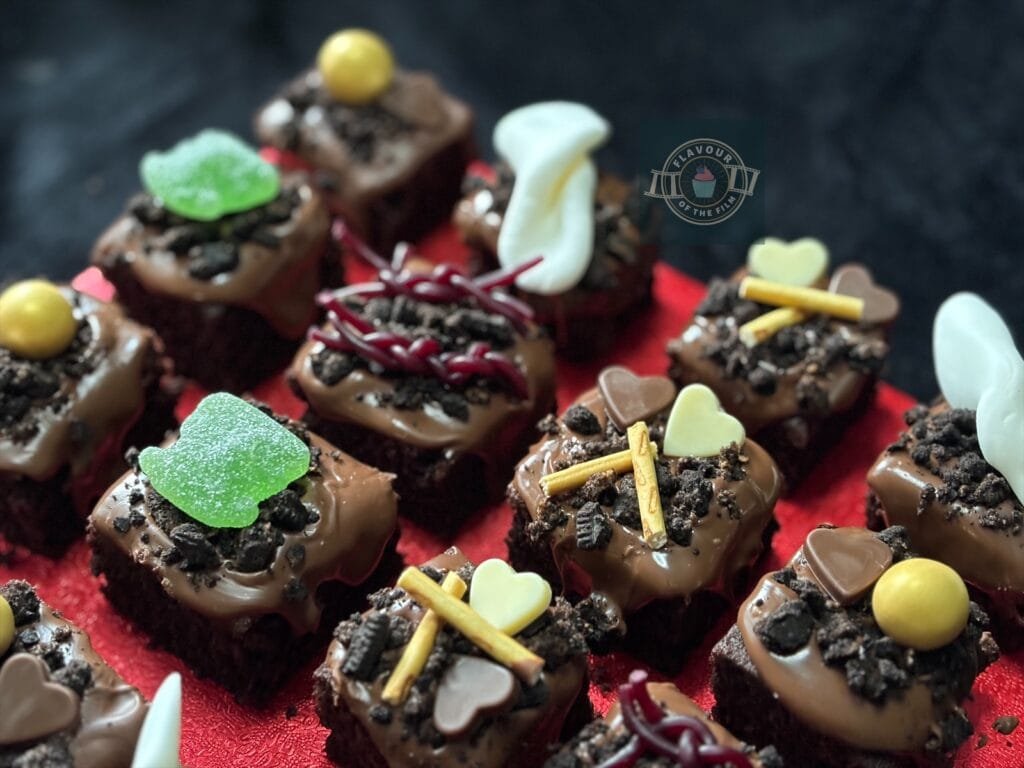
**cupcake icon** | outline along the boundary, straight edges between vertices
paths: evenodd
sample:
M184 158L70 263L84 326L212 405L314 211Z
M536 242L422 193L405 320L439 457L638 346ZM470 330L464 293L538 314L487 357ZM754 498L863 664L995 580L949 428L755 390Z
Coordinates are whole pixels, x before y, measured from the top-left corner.
M706 199L711 198L714 194L716 183L716 177L708 169L706 165L700 167L692 180L693 189L697 198Z

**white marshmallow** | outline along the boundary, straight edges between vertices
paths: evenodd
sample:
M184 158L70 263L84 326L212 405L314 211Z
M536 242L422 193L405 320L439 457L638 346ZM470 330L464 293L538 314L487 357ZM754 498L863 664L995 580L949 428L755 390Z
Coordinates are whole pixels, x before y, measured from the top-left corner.
M588 107L573 102L543 102L522 107L507 114L496 125L493 140L497 153L507 161L515 172L515 183L504 217L498 240L498 258L503 267L516 266L538 255L545 257L542 262L519 277L516 284L524 290L549 295L564 292L577 284L587 270L593 252L594 200L598 172L588 153L607 140L611 130L608 122Z
M149 711L142 726L132 762L132 768L180 768L181 710L181 676L177 673L171 673L162 683L150 705Z
M940 389L951 406L976 410L978 443L985 460L1003 474L1018 499L1024 502L1024 363L1007 326L995 310L977 295L970 293L958 293L948 298L939 308L933 328L933 352Z

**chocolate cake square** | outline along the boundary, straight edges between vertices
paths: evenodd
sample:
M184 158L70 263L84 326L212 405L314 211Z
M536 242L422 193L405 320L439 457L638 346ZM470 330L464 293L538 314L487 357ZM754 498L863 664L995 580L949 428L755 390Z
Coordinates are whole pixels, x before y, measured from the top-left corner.
M622 614L626 628L622 646L644 661L672 675L682 667L686 651L697 645L719 616L744 591L749 570L767 548L776 527L773 510L783 482L774 461L751 439L727 446L714 456L671 456L659 449L654 464L667 537L663 545L649 545L642 522L636 475L628 460L617 470L595 469L588 479L567 490L553 493L546 484L549 475L630 450L626 432L634 422L646 422L652 444L664 446L667 424L677 391L666 377L638 377L626 368L615 367L602 370L597 387L584 393L561 417L545 420L546 434L517 466L507 494L515 513L508 539L510 560L516 567L536 570L575 599L596 592L606 596L609 610Z
M86 516L106 487L126 469L124 454L128 447L158 442L176 424L173 413L177 393L161 343L153 331L127 319L120 305L103 302L64 285L58 288L69 306L75 328L69 344L59 353L37 359L25 357L0 344L0 532L9 542L55 558L83 533Z
M365 104L344 103L329 94L320 71L314 67L298 76L255 115L254 132L260 142L290 154L311 171L311 178L323 193L333 214L340 216L372 246L388 254L399 241L415 241L446 220L458 198L465 167L475 155L472 111L463 103L445 92L431 75L398 69L385 91Z
M401 513L436 530L450 531L483 505L500 498L514 463L534 438L536 422L554 408L555 369L552 345L543 330L529 319L529 310L497 289L502 282L492 275L471 280L448 264L429 273L402 268L381 270L380 281L348 286L322 298L330 318L299 351L286 375L293 389L309 405L303 419L313 429L362 461L395 475Z
M74 766L78 768L130 768L148 706L140 691L129 685L93 651L89 638L81 629L65 620L60 613L41 601L29 583L15 580L0 585L0 612L13 616L13 639L0 652L0 766Z
M367 588L390 581L400 562L395 550L396 502L391 476L364 465L290 419L273 414L272 419L308 446L309 466L306 474L259 503L256 521L241 527L207 524L170 502L138 464L114 485L92 513L88 527L93 572L102 577L102 591L116 609L150 635L154 643L181 657L201 676L210 677L244 701L263 703L326 637L338 620L359 606ZM216 487L224 483L224 474L211 469L206 483ZM223 435L223 441L235 443L235 436ZM187 431L195 413L181 427Z
M630 674L629 682L619 687L620 700L612 706L604 717L595 719L569 740L544 764L544 768L592 768L596 766L727 766L731 768L783 768L783 762L773 746L759 750L738 740L719 724L715 723L691 700L670 683L647 683L647 673L637 670ZM664 754L665 741L677 748L675 754Z
M535 676L526 681L516 669L490 657L485 650L447 622L441 622L421 649L422 669L397 686L395 668L404 667L426 614L433 616L416 597L399 587L370 594L370 609L338 625L324 662L315 673L315 699L321 722L331 731L326 744L327 755L340 765L364 768L472 765L486 768L510 765L540 766L563 731L573 732L591 717L587 681L587 635L590 630L581 615L560 597L544 607L526 627L505 635L536 659ZM454 598L461 606L473 605L473 580L480 571L454 548L417 569L435 586L457 575L469 598Z
M861 289L885 308L884 321L854 321L824 314L804 313L800 321L782 328L770 337L753 344L743 339L741 328L779 308L740 297L740 283L749 270L742 270L729 280L713 279L689 326L668 344L669 374L680 386L699 381L714 390L727 409L743 422L749 434L765 447L782 469L789 491L794 489L825 451L839 440L847 425L855 421L873 399L876 381L888 355L887 326L899 311L896 296L874 285L868 271L858 265L844 265L832 275L830 293ZM823 275L813 287L823 289L827 283ZM856 284L856 288L835 288L840 282Z
M716 699L713 716L740 738L758 743L771 738L788 765L887 768L948 765L951 753L969 738L973 729L962 707L978 674L998 657L998 648L985 628L988 620L951 569L912 554L905 529L897 526L876 534L860 528L816 528L785 569L765 575L739 612L737 623L712 650L712 684Z
M993 615L995 635L1004 648L1019 647L1024 638L1024 508L1001 473L985 461L978 443L975 410L951 408L941 400L930 407L919 404L906 413L907 430L883 451L869 472L868 526L877 530L893 524L905 527L916 552L952 566L976 592Z
M516 294L534 308L538 322L546 327L554 340L559 354L570 359L589 359L607 352L624 327L650 304L653 267L658 255L658 214L635 186L609 173L600 176L595 192L593 254L580 282L566 291L547 296L516 288ZM498 238L515 179L514 173L506 163L498 163L491 179L472 173L465 178L463 195L454 212L453 223L470 250L471 269L480 272L498 268Z
M340 256L329 235L330 217L318 193L298 175L284 177L278 195L268 203L209 221L190 219L171 211L161 199L145 191L133 197L125 213L103 233L93 249L91 260L111 283L131 316L157 329L178 372L213 390L244 392L284 367L302 341L307 327L320 317L314 298L322 288L342 283Z

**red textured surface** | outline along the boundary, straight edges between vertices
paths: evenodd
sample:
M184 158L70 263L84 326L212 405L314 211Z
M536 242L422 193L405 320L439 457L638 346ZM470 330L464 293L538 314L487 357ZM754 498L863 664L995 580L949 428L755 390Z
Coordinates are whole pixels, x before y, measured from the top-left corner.
M81 542L59 563L32 556L18 557L0 567L0 579L22 577L37 585L42 597L90 632L95 646L124 677L151 697L164 676L174 670L184 675L183 763L191 768L281 768L285 766L329 766L322 749L327 733L318 723L311 700L311 673L320 659L312 659L266 709L259 711L239 706L217 685L195 678L175 656L148 648L146 639L109 608L88 569L88 552ZM913 402L909 396L883 385L875 405L822 460L817 470L793 498L780 502L776 512L782 528L762 569L777 567L788 559L810 529L820 522L862 526L864 518L864 475L878 453L902 427L902 412ZM565 408L580 391L592 385L601 366L612 361L627 364L643 375L665 371L664 341L681 328L704 291L700 284L659 264L653 310L625 329L609 357L593 364L559 364L559 408ZM991 728L996 716L1024 714L1024 651L1003 658L979 678L967 708L977 732L958 754L956 765L973 768L1005 768L1024 765L1024 731L1003 737ZM409 564L422 561L454 543L475 560L506 555L503 539L512 514L504 504L480 514L452 540L443 540L412 524L404 523L399 548ZM674 682L706 708L711 705L706 661L712 644L725 632L732 619L724 618ZM612 692L635 664L622 654L594 662L591 698L601 712L608 706ZM255 394L286 414L299 415L300 405L277 379L258 387ZM423 254L449 257L460 249L450 231L443 231L422 246ZM99 295L110 290L95 272L86 272L75 284ZM190 410L201 393L193 389L185 392L179 416ZM363 265L350 265L350 280L369 276ZM979 737L987 737L987 746L976 750Z

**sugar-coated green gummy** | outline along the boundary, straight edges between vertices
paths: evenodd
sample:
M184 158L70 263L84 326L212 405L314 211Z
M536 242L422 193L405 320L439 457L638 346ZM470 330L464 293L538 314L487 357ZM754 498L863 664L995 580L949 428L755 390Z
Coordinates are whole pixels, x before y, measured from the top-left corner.
M140 164L140 175L147 191L159 198L167 209L190 220L212 221L224 215L248 210L273 200L280 190L280 174L275 166L263 160L255 150L233 135L219 130L207 129L191 138L183 140L166 152L151 151L145 154Z
M217 528L242 527L252 524L259 516L258 504L285 489L292 482L306 475L309 469L310 451L305 443L269 416L252 405L229 393L215 393L204 398L181 426L179 439L168 448L148 447L139 455L139 465L156 491L192 518L206 525Z

